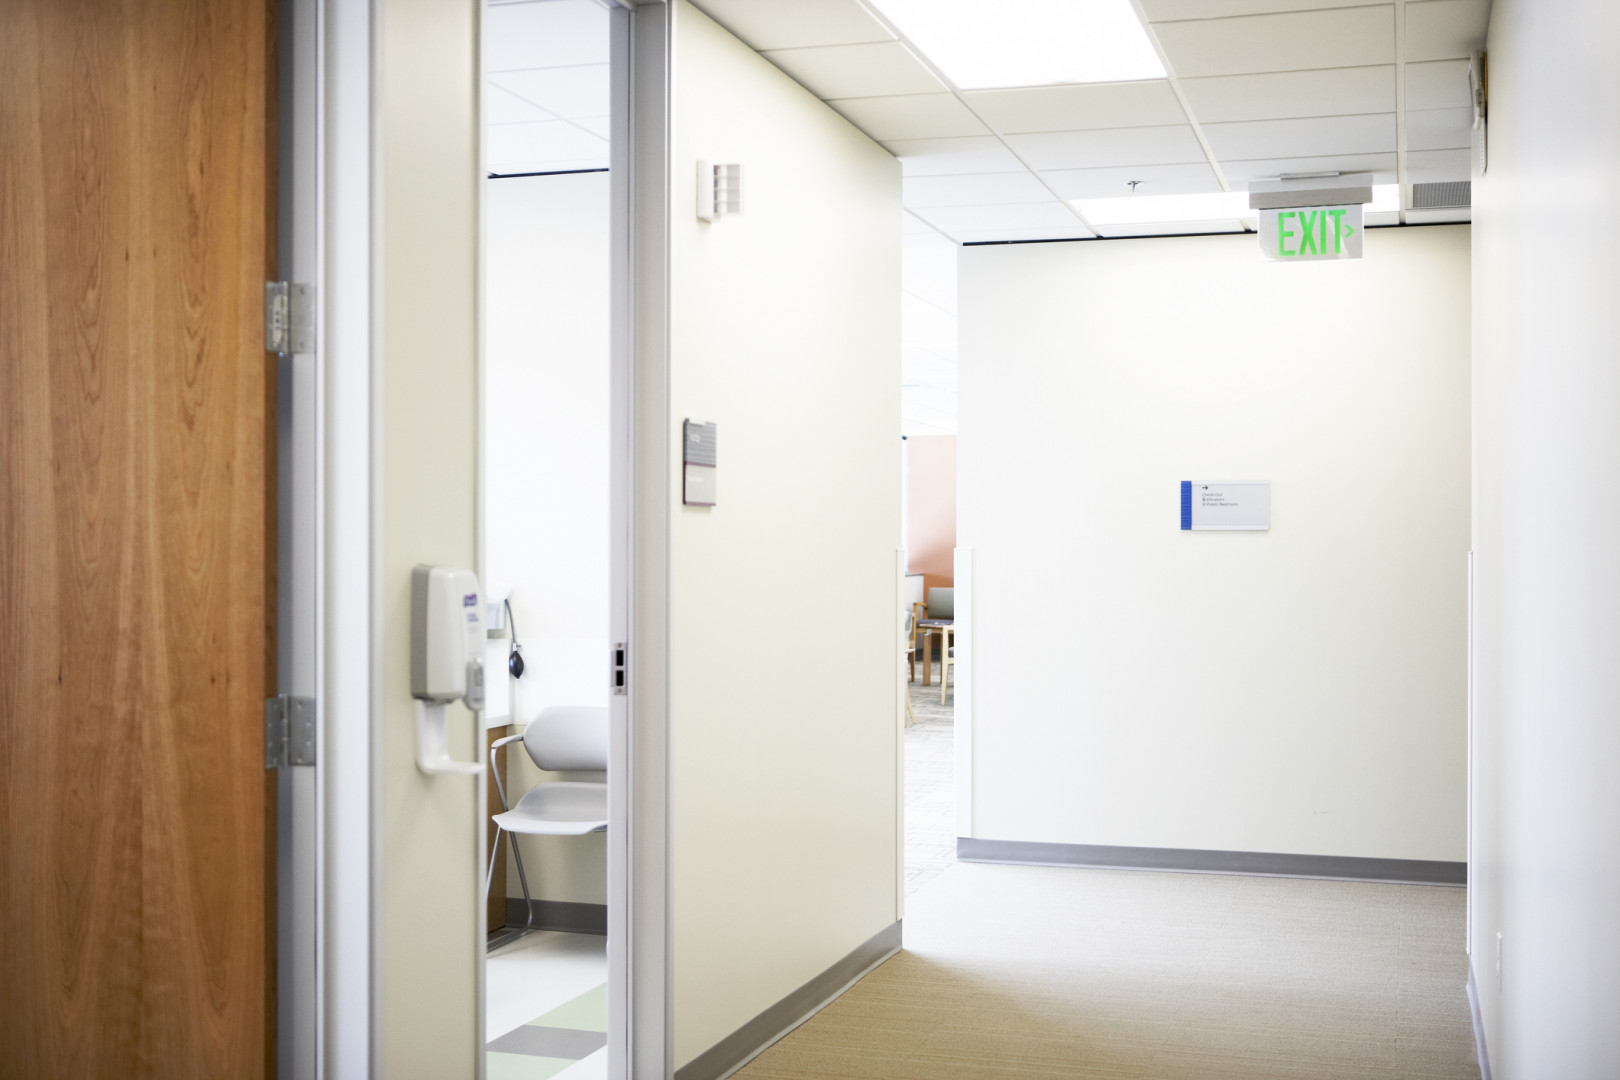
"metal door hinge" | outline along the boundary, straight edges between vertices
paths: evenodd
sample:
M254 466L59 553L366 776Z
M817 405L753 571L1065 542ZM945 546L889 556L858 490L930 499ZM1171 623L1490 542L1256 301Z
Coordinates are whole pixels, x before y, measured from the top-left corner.
M290 283L282 281L265 282L266 351L287 354L313 351L314 329L313 287L307 285Z
M312 698L283 695L265 700L265 752L266 768L312 765L316 764L315 705Z
M616 643L613 648L612 661L612 690L614 695L627 695L627 643Z

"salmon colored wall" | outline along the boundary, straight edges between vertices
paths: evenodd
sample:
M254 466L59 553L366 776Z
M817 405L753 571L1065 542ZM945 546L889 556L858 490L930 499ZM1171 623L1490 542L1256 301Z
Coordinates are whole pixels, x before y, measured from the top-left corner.
M954 549L956 545L956 436L909 436L907 441L909 483L908 490L908 570L913 573L924 573L924 588L951 587L954 581Z

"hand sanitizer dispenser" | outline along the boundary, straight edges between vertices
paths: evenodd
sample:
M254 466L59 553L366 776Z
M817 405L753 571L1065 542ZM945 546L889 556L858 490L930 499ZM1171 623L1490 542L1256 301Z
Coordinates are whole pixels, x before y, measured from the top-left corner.
M471 570L419 565L412 574L412 630L411 691L416 700L418 735L417 764L424 773L474 775L482 771L482 761L462 762L449 757L445 707L458 699L477 712L484 705L484 650L485 638L483 601L476 576Z

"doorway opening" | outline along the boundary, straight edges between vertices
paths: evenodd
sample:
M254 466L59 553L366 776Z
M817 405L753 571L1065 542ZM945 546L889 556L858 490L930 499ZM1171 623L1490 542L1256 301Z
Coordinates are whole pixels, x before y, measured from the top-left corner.
M908 697L904 743L904 890L908 897L955 863L956 617L956 402L957 398L956 245L909 212L903 215L902 276L902 420L905 574L902 590L903 617L908 628L904 678Z
M487 914L489 933L484 985L487 1074L494 1077L606 1076L608 1050L608 784L613 592L612 191L610 187L612 31L609 10L596 0L487 0L484 26L485 161L483 232L484 316L481 547L489 611L486 669L491 673L485 719L489 770Z

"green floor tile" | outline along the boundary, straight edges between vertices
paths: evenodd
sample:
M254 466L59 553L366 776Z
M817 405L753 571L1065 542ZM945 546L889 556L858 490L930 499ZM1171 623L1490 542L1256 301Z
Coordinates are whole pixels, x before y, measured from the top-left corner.
M577 1062L566 1059L494 1052L487 1052L486 1080L546 1080Z
M607 1032L607 987L605 983L529 1022L534 1025L602 1032Z

